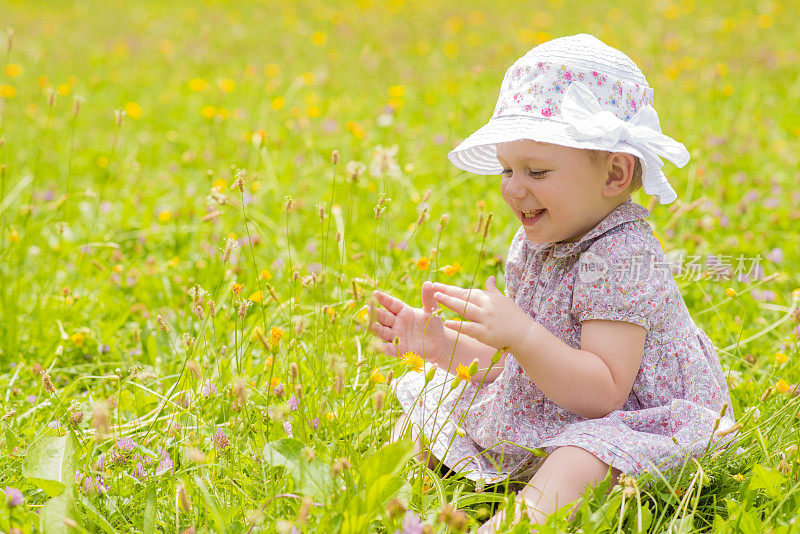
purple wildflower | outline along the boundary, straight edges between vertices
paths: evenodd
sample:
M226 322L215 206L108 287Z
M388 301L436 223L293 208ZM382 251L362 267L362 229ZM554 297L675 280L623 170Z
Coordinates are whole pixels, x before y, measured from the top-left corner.
M218 451L225 450L230 447L230 442L227 436L222 428L218 428L213 437L213 442L215 447Z
M31 404L35 404L36 400L36 396L34 395L30 395L25 399Z
M137 462L131 474L134 478L141 479L143 479L146 475L145 469L144 466L141 461Z
M108 492L109 486L104 481L102 476L99 475L94 478L88 475L84 475L81 471L76 471L75 477L75 481L84 492L88 494L96 492L102 494Z
M423 526L419 517L413 511L409 510L406 512L401 526L402 530L396 530L393 534L422 534L423 530Z
M783 253L782 249L778 248L774 248L766 255L766 259L779 265L783 260Z
M320 420L319 421L319 417L314 417L310 424L312 428L316 430L318 428Z
M166 449L161 449L161 455L158 466L156 472L156 476L173 470L173 463L171 457Z
M291 423L288 421L284 421L283 426L284 430L289 437L293 437L293 432Z
M217 393L217 388L210 380L206 380L203 385L201 392L203 396L207 397Z
M22 505L24 502L24 498L22 494L18 489L7 486L5 488L5 500L6 504L9 508L13 508Z
M131 438L127 437L122 437L117 442L117 447L122 453L127 454L131 452L136 446L135 442Z
M292 394L292 395L288 400L286 404L287 409L290 411L296 411L299 407L299 403L297 398L295 394Z

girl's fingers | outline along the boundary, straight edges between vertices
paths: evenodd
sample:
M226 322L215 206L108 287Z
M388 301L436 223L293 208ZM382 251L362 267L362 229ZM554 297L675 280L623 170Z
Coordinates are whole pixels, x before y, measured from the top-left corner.
M456 331L460 331L461 333L469 336L475 338L477 331L477 326L475 322L451 320L447 320L442 324L446 327Z
M376 308L375 310L377 322L384 326L389 327L393 326L396 318L396 316L386 310Z
M437 301L451 310L457 313L463 317L470 320L474 320L476 312L478 311L478 307L474 304L467 302L464 300L447 295L446 294L437 292L434 296Z
M437 282L433 284L433 292L441 292L451 296L463 299L467 301L471 295L474 298L479 289L474 289L470 290L456 286L449 285Z
M378 290L373 291L373 295L379 303L392 313L397 314L403 309L404 303L398 299L391 296Z
M387 342L391 342L394 338L394 335L391 329L378 323L374 323L370 326L370 330L381 339Z
M433 313L438 307L438 306L434 298L434 294L433 283L429 281L425 281L422 286L421 294L422 308L425 313Z

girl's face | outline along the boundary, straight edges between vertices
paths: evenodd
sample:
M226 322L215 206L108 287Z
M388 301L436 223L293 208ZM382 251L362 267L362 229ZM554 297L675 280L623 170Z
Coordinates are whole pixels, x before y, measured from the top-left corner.
M497 145L497 159L504 168L501 183L501 192L505 201L512 209L523 225L528 239L535 244L577 241L598 224L608 213L609 199L603 196L607 175L604 165L594 164L588 151L525 139Z

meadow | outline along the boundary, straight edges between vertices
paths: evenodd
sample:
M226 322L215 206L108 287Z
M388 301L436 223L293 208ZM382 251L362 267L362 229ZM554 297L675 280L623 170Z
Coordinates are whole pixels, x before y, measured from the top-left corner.
M415 369L376 350L368 330L370 293L378 287L418 307L420 286L425 279L479 288L490 274L502 279L507 246L518 225L499 195L499 177L471 175L452 167L445 154L490 118L505 69L534 45L557 36L588 32L631 55L652 85L664 132L687 145L693 159L685 168L663 168L679 195L675 203L661 207L640 190L632 198L652 211L648 221L677 266L674 275L692 317L714 342L730 387L739 436L731 445L668 474L644 473L625 487L603 484L585 498L571 524L565 509L551 517L546 532L800 532L800 396L800 310L800 110L799 5L790 1L653 2L370 0L350 2L20 2L0 0L0 490L0 532L455 532L475 529L513 496L514 486L476 484L458 476L443 477L416 460L407 441L387 445L390 430L401 411L392 391L398 377Z

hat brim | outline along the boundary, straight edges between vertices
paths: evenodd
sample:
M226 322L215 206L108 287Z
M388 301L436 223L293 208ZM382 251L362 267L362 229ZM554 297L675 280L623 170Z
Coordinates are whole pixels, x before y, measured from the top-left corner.
M447 155L453 165L467 172L484 175L499 175L503 169L496 157L496 144L525 139L580 149L608 150L607 146L592 141L574 140L567 130L568 124L553 118L537 118L525 115L505 115L491 119L487 123L465 139ZM644 163L643 153L633 147L626 147L622 149L613 151L629 153L639 158Z

